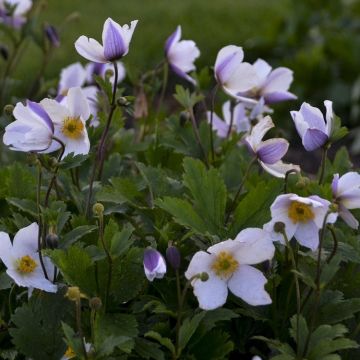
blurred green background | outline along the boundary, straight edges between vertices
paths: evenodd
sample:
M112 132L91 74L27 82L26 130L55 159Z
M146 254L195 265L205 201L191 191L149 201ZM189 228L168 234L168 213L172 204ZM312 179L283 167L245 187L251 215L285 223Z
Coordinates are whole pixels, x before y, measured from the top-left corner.
M243 45L245 52L245 60L252 62L261 57L274 66L287 66L294 70L295 79L291 90L299 96L299 102L283 105L285 110L298 108L301 102L305 100L314 105L323 107L323 100L328 99L335 101L335 110L348 126L356 127L359 122L360 79L359 75L360 55L360 0L173 0L49 0L41 16L40 23L47 22L56 26L61 30L61 47L57 49L46 72L48 78L56 78L61 68L75 61L85 61L76 52L73 45L78 36L84 34L101 40L102 25L109 16L121 24L128 23L134 19L138 19L139 23L134 35L129 54L124 58L124 62L131 68L143 71L150 69L162 59L164 42L180 23L183 27L183 38L195 40L201 51L201 56L197 62L198 69L213 65L218 51L221 47L230 44ZM30 81L32 75L39 71L41 64L41 51L34 46L29 47L17 70L17 77L24 81ZM64 24L65 17L74 12L78 13L79 19Z

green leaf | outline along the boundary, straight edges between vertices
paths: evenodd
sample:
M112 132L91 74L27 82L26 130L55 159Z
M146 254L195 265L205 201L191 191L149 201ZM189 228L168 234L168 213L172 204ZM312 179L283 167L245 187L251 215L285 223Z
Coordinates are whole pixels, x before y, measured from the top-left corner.
M62 292L56 294L52 294L44 292L39 293L35 289L35 292L30 299L28 303L24 303L21 307L18 307L12 316L11 321L14 325L9 331L16 349L26 356L26 358L41 359L57 360L61 358L65 352L66 348L65 344L62 338L61 322L65 319L71 305Z
M192 95L189 90L190 89L185 89L184 87L180 85L176 85L175 89L176 93L174 94L174 98L186 109L192 109L195 104L203 99L203 95L199 95L194 93Z
M121 256L128 250L133 243L133 240L131 236L135 228L131 225L126 225L121 231L116 233L111 239L110 246L110 253L114 259L115 258Z
M98 356L108 356L117 348L127 353L131 352L135 345L134 338L138 335L137 322L133 315L121 314L118 313L114 314L103 314L97 317L95 325L95 346Z
M83 354L83 350L82 341L72 328L67 324L63 322L62 323L62 329L64 333L66 341L68 345L75 353L79 358L81 358Z
M88 296L95 295L95 271L93 263L87 252L82 248L78 246L71 246L66 251L58 249L56 250L47 250L46 253L58 268L63 276L65 281L70 285L79 287L83 293L87 294Z
M34 201L27 199L10 198L6 198L7 202L18 209L34 217L37 217L38 213L37 205Z
M157 341L171 352L172 355L175 355L176 351L175 352L175 347L170 339L166 337L163 337L158 333L154 331L150 331L144 334L145 337L150 338Z
M282 185L279 181L274 180L269 182L259 181L254 187L250 188L248 192L239 203L235 210L232 224L230 230L229 237L232 238L238 234L243 229L247 227L262 227L264 223L270 220L270 207L276 197L280 192Z
M306 343L308 336L309 332L305 318L301 315L300 315L298 319L297 315L294 315L290 320L291 327L289 331L291 336L296 341L294 342L300 341L297 343L297 347L300 354L303 354L305 349Z
M96 230L98 227L94 225L81 225L72 230L64 236L62 241L60 241L60 247L63 248L67 248L78 240Z
M136 338L135 341L135 351L142 357L140 358L146 359L165 360L165 357L163 352L159 349L159 345L155 343L142 338Z
M178 355L180 355L181 351L185 348L187 344L195 332L201 321L204 317L206 313L207 312L201 312L190 319L190 318L186 318L183 322L182 326L180 327L179 336L179 351Z
M69 153L66 157L62 159L59 165L59 169L60 168L63 170L67 170L75 168L81 166L89 157L89 155L80 154L74 155L74 153Z

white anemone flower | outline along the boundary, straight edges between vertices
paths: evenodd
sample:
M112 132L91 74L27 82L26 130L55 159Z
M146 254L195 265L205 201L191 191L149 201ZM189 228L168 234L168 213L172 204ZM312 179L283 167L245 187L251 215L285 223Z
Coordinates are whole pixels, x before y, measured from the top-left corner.
M138 20L131 21L131 26L125 25L121 26L110 18L108 18L104 24L102 38L103 46L97 40L84 36L80 36L75 43L75 48L79 54L88 60L98 63L109 63L120 59L128 53L129 49L129 45Z
M163 278L165 274L167 269L165 260L161 254L157 250L150 248L149 248L144 251L143 265L144 267L144 272L148 280L152 282L155 278L159 278L159 279Z
M85 123L88 119L90 115L89 103L80 87L70 88L67 95L62 103L51 99L45 99L41 101L41 104L47 112L54 123L55 129L55 137L59 139L64 143L65 147L64 157L70 153L74 153L74 155L83 154L88 154L90 149L90 144Z
M63 96L67 95L69 89L73 87L82 87L85 83L87 77L87 73L84 67L78 62L71 64L61 70L59 83L58 88L58 94Z
M290 193L277 196L270 209L272 218L270 222L264 225L264 229L270 233L273 241L279 241L285 245L285 240L282 234L274 230L275 223L282 222L285 226L284 230L289 241L294 237L302 245L314 251L319 247L319 230L322 228L325 217L329 210L330 202L315 195L308 197L301 197L295 194ZM331 213L327 216L326 223L334 223L337 218L337 213Z
M249 91L257 85L257 76L254 68L250 63L243 62L244 54L242 47L240 47L233 45L229 45L220 50L217 56L214 69L216 79L218 83L226 93L232 97L251 103L256 103L256 100L247 98L241 95L243 93Z
M263 141L265 135L274 125L270 116L266 116L258 122L258 124L253 127L250 134L245 139L246 142L250 150L257 158L263 169L275 177L284 178L288 171L300 172L300 167L297 165L284 163L281 159L282 159L288 150L289 144L287 140L280 138L274 138Z
M228 289L235 295L249 304L254 306L261 305L266 305L271 303L271 298L264 288L267 281L262 272L251 265L257 264L272 259L275 250L268 233L261 229L253 228L249 228L240 232L234 240L227 240L212 246L205 251L199 251L193 257L185 274L186 278L190 280L193 286L194 294L198 298L200 308L206 310L211 310L220 307L225 304L228 293ZM205 282L197 276L204 272L208 274L208 278Z
M213 128L216 132L218 136L222 138L226 138L229 132L234 129L237 133L246 132L250 131L251 125L250 120L246 112L246 108L243 103L239 103L234 106L231 112L231 101L227 101L222 105L223 121L214 111L213 115ZM211 113L209 110L207 113L207 119L210 124L211 122Z
M358 220L351 214L350 209L356 209L360 208L360 174L353 172L349 172L339 177L339 174L335 174L333 180L332 185L332 189L334 201L338 204L339 208L339 215L351 228L356 229L358 228L359 224Z
M4 232L0 232L0 258L7 268L6 273L14 280L16 284L23 287L40 289L49 292L56 292L58 287L45 278L41 265L38 250L38 236L39 228L37 223L32 223L32 224L19 230L15 236L12 244L8 234ZM43 256L43 262L48 276L52 276L54 273L54 267L49 258Z
M165 53L169 64L171 69L179 76L185 79L194 84L197 82L191 77L187 74L191 71L194 71L196 68L193 62L200 56L200 52L194 41L190 40L180 40L182 31L180 24L175 31L167 40L165 46Z
M49 148L51 144L54 131L54 126L49 116L41 106L34 102L28 101L25 106L21 102L17 103L13 111L13 115L16 120L7 126L6 125L3 141L5 145L9 146L11 150L26 152L51 152Z

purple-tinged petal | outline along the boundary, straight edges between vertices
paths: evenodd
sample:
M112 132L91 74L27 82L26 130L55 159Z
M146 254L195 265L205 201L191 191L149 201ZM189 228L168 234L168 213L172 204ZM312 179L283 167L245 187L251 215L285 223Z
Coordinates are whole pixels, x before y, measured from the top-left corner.
M345 206L340 205L339 210L339 215L344 221L347 225L354 229L358 229L359 225L359 223L358 221Z
M272 104L282 102L282 101L295 100L297 99L297 96L287 91L277 91L275 92L264 94L265 103L268 104Z
M327 141L328 140L328 136L323 132L321 130L308 128L310 129L307 129L302 140L303 145L306 150L308 151L312 151L317 149L324 145Z
M332 193L334 198L336 198L338 195L338 188L339 174L334 174L334 175L332 183Z
M171 48L173 44L180 40L181 36L181 27L179 24L176 29L167 39L165 45L165 51L166 55L168 53L170 48Z
M234 71L239 64L243 61L244 55L242 48L234 45L230 45L221 49L218 54L216 60L214 69L215 71L215 76L218 81L222 84L227 81L228 81Z
M253 65L256 71L261 84L263 83L270 73L272 69L272 67L264 60L259 58L259 59L256 60Z
M121 33L113 21L109 17L106 21L104 25L103 45L104 47L104 55L107 60L111 62L115 60L119 59L124 55L125 55L127 51L127 47Z
M173 268L173 269L177 270L180 268L181 262L181 256L179 250L174 246L172 245L168 247L166 251L166 257L168 261Z
M260 165L262 166L265 171L274 176L280 178L285 178L286 174L290 171L293 171L289 174L291 174L295 172L300 173L301 169L300 170L300 166L289 163L285 163L280 160L279 161L273 164L266 164L260 161Z
M276 138L274 139L270 139L263 142L258 146L257 151L257 155L259 159L266 164L273 164L280 160L286 153L290 144L284 139Z
M266 81L262 87L262 93L265 94L276 92L281 92L286 91L289 89L290 85L293 80L293 71L287 68L283 67L279 67L279 68L274 69L269 75L266 80Z
M60 41L59 34L57 30L54 26L50 25L46 25L44 29L45 34L51 45L55 47L59 47L60 45Z
M333 107L333 105L332 101L326 100L325 99L324 103L326 110L326 132L329 137L330 137L333 129L333 117L334 117L332 105Z
M176 66L172 64L170 64L170 68L180 77L188 81L194 85L196 85L196 81L186 73Z
M270 116L266 116L257 123L252 129L250 135L246 137L246 140L254 151L256 151L266 133L272 128L274 127L274 124Z
M218 117L216 113L213 113L212 118L213 116L212 120L213 124L212 125L214 131L216 131L217 135L221 138L226 138L227 135L229 130L229 125ZM207 119L209 124L211 124L211 113L209 110L207 113Z
M320 130L325 133L326 133L325 121L323 116L321 112L318 108L314 107L309 104L305 102L301 105L300 112L303 117L304 121L308 123L309 127L312 128Z
M46 111L42 108L42 106L35 102L33 102L29 100L27 100L27 106L37 115L44 121L51 131L52 132L54 132L54 125Z
M161 258L161 254L156 250L154 249L146 249L144 252L144 258L143 260L144 266L147 270L151 272L155 270L158 265Z

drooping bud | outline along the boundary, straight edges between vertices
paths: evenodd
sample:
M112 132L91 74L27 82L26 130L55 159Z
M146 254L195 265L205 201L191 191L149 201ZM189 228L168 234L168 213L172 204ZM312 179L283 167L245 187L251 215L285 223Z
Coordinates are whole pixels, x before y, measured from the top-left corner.
M149 248L144 251L144 257L143 261L144 271L146 276L149 281L153 281L155 278L159 278L159 279L163 278L166 272L166 263L163 257L157 250L150 248Z
M49 42L53 47L59 47L60 45L60 40L59 35L57 30L54 26L47 24L46 26L45 24L44 31L45 35Z
M285 230L285 224L282 222L276 222L274 225L274 231L277 233L283 233Z
M171 245L167 248L166 253L166 258L167 260L174 270L178 270L180 268L181 260L181 256L179 251L176 246Z

